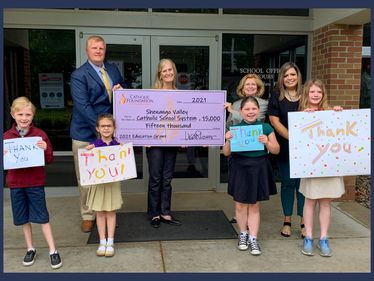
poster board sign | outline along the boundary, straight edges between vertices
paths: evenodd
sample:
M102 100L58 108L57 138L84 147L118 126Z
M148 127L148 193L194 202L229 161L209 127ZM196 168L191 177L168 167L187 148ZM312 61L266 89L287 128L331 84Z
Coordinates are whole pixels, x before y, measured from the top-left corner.
M90 150L82 149L78 149L80 182L81 186L113 182L125 180L137 177L136 167L133 147L131 143L121 145L100 147L94 148Z
M40 148L36 145L37 141L43 139L40 137L25 137L23 138L19 138L9 139L3 140L4 160L4 170L23 168L42 166L45 166L44 150Z
M222 146L224 143L225 113L224 104L226 96L226 91L194 90L146 90L122 89L114 92L114 115L116 122L116 137L123 142L132 142L134 146Z
M39 80L40 100L41 108L45 109L60 108L64 108L64 94L63 73L39 73Z
M254 125L250 126L233 126L229 128L233 136L230 142L231 152L248 151L253 151L264 150L264 144L258 141L258 137L263 134L263 125Z
M292 112L288 113L289 127L290 167L290 178L296 178L321 177L355 175L369 175L371 171L370 164L371 146L370 109L361 109L357 110L330 111L308 112Z

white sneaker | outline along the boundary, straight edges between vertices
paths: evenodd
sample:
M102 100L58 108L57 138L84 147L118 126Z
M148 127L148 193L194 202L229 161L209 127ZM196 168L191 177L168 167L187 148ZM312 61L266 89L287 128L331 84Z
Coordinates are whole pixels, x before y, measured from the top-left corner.
M106 249L106 245L104 244L100 244L97 250L96 251L96 255L99 256L105 256Z
M114 249L113 244L111 245L107 245L106 248L105 253L105 257L113 257L115 252Z

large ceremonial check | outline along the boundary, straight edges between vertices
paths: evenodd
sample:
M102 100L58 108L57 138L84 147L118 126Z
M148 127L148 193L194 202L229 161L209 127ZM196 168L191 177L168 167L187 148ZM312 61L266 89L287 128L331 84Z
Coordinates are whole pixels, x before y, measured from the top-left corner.
M225 113L224 104L226 96L226 91L197 90L135 90L128 89L124 90L117 90L114 94L114 115L116 122L116 137L123 142L132 142L134 146L222 146L224 143L224 131Z
M371 145L370 109L360 109L358 110L345 110L337 112L332 110L315 112L296 112L288 113L289 125L288 123L289 134L290 178L297 178L320 177L355 175L369 175L371 171L370 165Z

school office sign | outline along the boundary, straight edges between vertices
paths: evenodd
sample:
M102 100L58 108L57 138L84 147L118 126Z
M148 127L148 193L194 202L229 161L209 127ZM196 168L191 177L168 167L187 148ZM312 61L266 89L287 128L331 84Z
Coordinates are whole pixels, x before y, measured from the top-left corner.
M266 86L270 86L270 81L274 81L275 79L275 75L278 74L279 70L279 68L265 68L267 69L261 68L240 68L240 73L243 74L257 74L260 78L260 79L264 81L265 85Z

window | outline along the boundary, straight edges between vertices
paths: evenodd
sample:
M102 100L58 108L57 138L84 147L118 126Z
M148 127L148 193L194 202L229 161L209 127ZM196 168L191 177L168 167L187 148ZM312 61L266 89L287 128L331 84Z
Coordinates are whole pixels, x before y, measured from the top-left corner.
M275 85L276 80L279 67L284 63L290 61L296 62L302 73L304 80L306 73L306 55L307 35L271 35L237 34L223 34L222 59L222 89L227 89L227 101L232 102L238 99L236 92L236 87L242 77L248 73L254 73L258 74L265 84L266 88L264 98L268 98L272 89Z
M70 91L70 76L76 65L75 42L75 30L12 29L4 29L4 130L9 129L13 122L8 109L14 99L20 96L27 96L37 108L34 120L34 124L45 131L50 138L54 151L71 151L71 141L69 132L72 107L72 101ZM55 158L54 162L46 166L47 186L77 186L72 156L61 156Z
M363 46L371 46L371 23L368 23L363 25Z
M20 96L27 96L37 108L36 114L34 118L35 125L46 131L52 143L54 150L63 151L71 151L71 142L69 134L70 118L72 107L72 101L70 91L70 74L75 68L75 32L71 30L50 30L28 29L4 29L4 69L5 73L4 88L4 104L5 108L9 108L13 100ZM4 130L8 130L13 123L8 110L5 110L4 126Z
M361 80L360 103L359 108L370 108L371 98L371 58L370 54L371 44L371 23L363 24L363 46L366 50L365 54L363 53L362 63Z
M283 63L291 61L297 64L302 74L303 80L306 78L307 60L307 35L271 35L249 34L223 34L222 57L222 89L227 91L227 102L233 102L239 99L236 93L236 89L239 82L242 77L249 73L254 73L259 75L265 85L265 92L262 98L268 99L276 83L279 69ZM227 158L221 154L220 164L221 168L221 176L220 180L222 183L227 182Z

